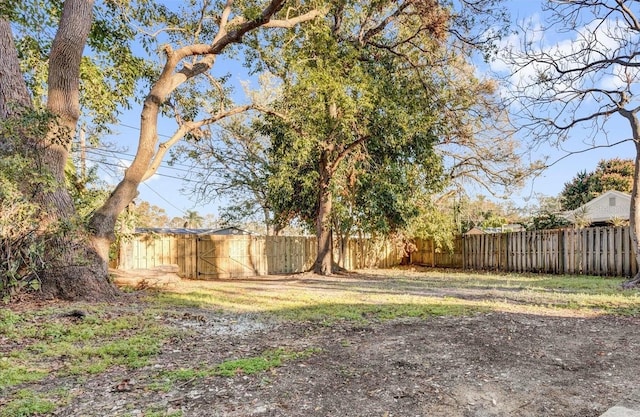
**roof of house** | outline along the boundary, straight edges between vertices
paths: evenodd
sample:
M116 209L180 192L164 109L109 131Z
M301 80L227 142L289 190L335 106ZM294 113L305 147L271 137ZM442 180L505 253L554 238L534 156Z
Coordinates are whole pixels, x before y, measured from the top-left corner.
M136 228L134 232L139 234L150 233L162 234L185 235L255 235L255 233L232 226L231 227L219 228L215 229L211 228L199 228L195 229L189 228Z
M601 222L605 222L615 218L628 219L631 201L631 195L614 190L609 190L574 210L563 213L562 216L571 221L575 221L576 217L581 216L587 216L592 223Z

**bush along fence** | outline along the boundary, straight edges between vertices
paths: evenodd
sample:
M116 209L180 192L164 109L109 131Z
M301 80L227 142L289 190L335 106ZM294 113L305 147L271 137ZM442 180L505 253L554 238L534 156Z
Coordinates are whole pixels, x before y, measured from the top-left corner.
M597 227L581 229L566 229L457 236L454 240L452 250L439 249L430 240L416 240L416 250L410 255L410 263L430 267L513 272L533 272L617 276L633 276L638 270L628 227ZM178 273L182 278L205 279L218 279L304 272L310 270L316 257L316 237L231 236L162 234L141 234L122 244L117 268L122 269L148 269L164 265L178 265ZM348 270L390 267L406 262L403 250L389 241L352 238L343 246L335 245L334 260L340 266Z

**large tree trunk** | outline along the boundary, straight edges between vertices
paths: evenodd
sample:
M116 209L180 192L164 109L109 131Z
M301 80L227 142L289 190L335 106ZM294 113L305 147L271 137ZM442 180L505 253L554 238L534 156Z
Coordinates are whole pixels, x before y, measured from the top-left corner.
M640 235L640 197L638 193L638 186L640 179L640 144L637 139L635 143L636 151L636 155L634 167L634 177L631 196L630 215L629 219L632 242L632 249L634 252L636 257L637 265L640 265L640 243L639 239ZM640 285L640 271L638 271L634 277L623 284L623 288L631 288Z
M43 294L52 297L68 299L110 299L118 292L108 279L106 261L98 256L86 237L85 232L75 225L74 219L76 215L72 199L66 187L64 170L79 114L79 80L80 62L91 25L93 1L81 0L66 0L64 4L58 30L52 45L49 61L48 98L47 109L56 119L49 122L48 133L45 137L33 137L13 138L13 140L22 140L21 149L32 150L39 161L33 165L51 176L54 184L45 187L39 186L30 191L34 202L40 207L44 215L41 230L46 245L44 253L45 269L40 275ZM25 110L30 102L25 82L19 69L17 55L8 24L3 21L0 25L0 65L7 66L0 71L3 92L0 98L0 110L4 118L18 116L12 111L17 103Z
M107 259L110 245L115 241L115 227L119 214L131 203L138 193L138 186L147 178L152 162L156 156L156 148L158 144L158 136L157 127L160 107L179 83L175 78L173 71L180 61L181 57L177 57L170 55L161 75L152 88L144 103L141 118L139 143L135 158L125 172L123 178L110 195L106 202L95 212L90 221L90 228L92 235L92 242L98 253L103 259Z
M20 67L18 55L14 42L10 24L8 21L0 19L0 120L6 119L19 113L21 109L30 108L32 107L30 96L25 82L20 71ZM0 145L4 145L7 138L0 137Z
M640 179L640 122L634 112L622 112L622 115L626 117L629 121L632 129L634 139L634 143L636 151L633 182L631 196L630 215L629 219L632 242L632 248L636 257L637 265L640 265L640 201L640 196L638 190ZM634 277L623 284L623 288L630 288L640 286L640 271L638 271Z
M333 270L332 231L331 219L332 201L332 195L330 185L332 173L328 161L327 151L324 151L320 158L319 171L320 169L319 192L319 202L316 223L317 245L317 256L314 265L314 272L318 274L327 276L332 274Z
M69 151L80 113L79 100L80 64L93 19L93 0L65 0L57 33L52 45L49 60L48 95L47 109L58 118L57 123L53 124L42 149L45 166L53 176L57 185L52 191L39 194L38 201L46 212L51 224L60 224L74 218L76 214L72 198L65 185L65 166L69 157ZM56 232L50 239L50 246L54 249L47 251L46 259L47 267L42 278L42 290L47 295L60 298L73 299L103 300L112 298L117 292L114 286L109 282L108 271L108 257L103 257L98 254L83 229L75 233Z

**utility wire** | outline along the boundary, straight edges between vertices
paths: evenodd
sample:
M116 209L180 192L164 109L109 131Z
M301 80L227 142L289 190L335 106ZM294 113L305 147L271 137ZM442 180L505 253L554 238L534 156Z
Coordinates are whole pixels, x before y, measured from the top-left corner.
M135 155L122 152L105 149L93 148L87 148L87 153L99 156L109 156L115 158L123 159L130 163L132 161L119 157L124 156L134 158ZM162 168L163 168L190 173L193 171L193 167L183 164L173 164L171 165L164 162L160 164Z
M170 201L165 198L165 197L155 190L149 185L145 183L141 183L144 185L151 191L154 193L165 202L180 212L185 215L187 214L184 210L176 206Z
M137 155L129 153L122 151L110 149L94 146L87 146L85 149L89 152L108 154L121 155L133 158ZM186 164L176 163L172 164L168 164L168 163L164 161L161 163L166 164L167 167L180 166L188 168L192 168L192 166Z
M140 128L135 126L128 125L123 123L115 123L115 125L116 125L128 128L135 130L140 131ZM166 138L171 138L171 136L163 134L158 133L158 136Z
M158 192L149 185L145 183L141 183L144 185L151 191L169 205L180 212L185 215L187 214L184 210L176 206L170 201L168 200ZM111 172L111 174L106 170L106 167L99 167L109 175L111 175L112 174L116 177L118 177L118 173L113 169L109 167L108 167ZM106 164L109 165L117 166L118 165L110 164Z
M185 178L156 172L154 175L157 175L162 177L174 179L192 183L198 183L198 181ZM95 163L100 165L104 165L121 168L122 169L127 169L124 166L119 164L103 161L87 158L87 161Z

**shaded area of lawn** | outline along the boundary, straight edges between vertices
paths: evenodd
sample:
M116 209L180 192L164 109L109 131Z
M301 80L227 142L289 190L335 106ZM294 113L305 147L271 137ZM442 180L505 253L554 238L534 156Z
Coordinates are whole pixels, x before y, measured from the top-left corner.
M236 312L254 312L272 314L288 319L315 320L378 318L384 319L470 314L489 311L521 312L535 314L568 316L601 314L634 315L639 313L640 297L637 291L621 291L620 286L622 279L592 277L498 274L471 274L467 272L395 269L391 270L376 270L333 277L320 277L309 274L303 274L294 279L290 276L255 279L205 281L186 281L176 291L159 294L156 300L162 304L192 305L202 308L216 308Z
M479 324L490 313L576 320L599 317L634 317L640 315L640 296L638 291L620 291L621 279L590 277L472 273L447 270L392 269L367 271L330 277L320 277L312 274L215 281L184 281L171 291L142 293L126 296L115 305L55 304L11 307L0 310L0 417L42 415L78 402L83 381L110 378L113 372L138 373L143 376L145 390L167 394L193 382L266 373L289 362L310 361L320 355L328 361L333 350L331 339L318 339L321 346L315 347L303 329L297 337L280 335L271 340L268 325L243 328L242 321L264 320L284 323L293 334L306 327L342 332L351 326L365 327L405 319L429 319L433 317L471 318ZM258 339L238 350L233 343L226 347L220 344L227 338L233 339L245 331L255 333ZM142 410L145 414L181 416L182 412L147 404ZM486 327L502 335L501 323ZM342 339L344 349L354 342L350 336ZM232 329L225 333L216 332L222 325ZM129 387L125 379L116 386ZM511 343L511 338L500 343Z

